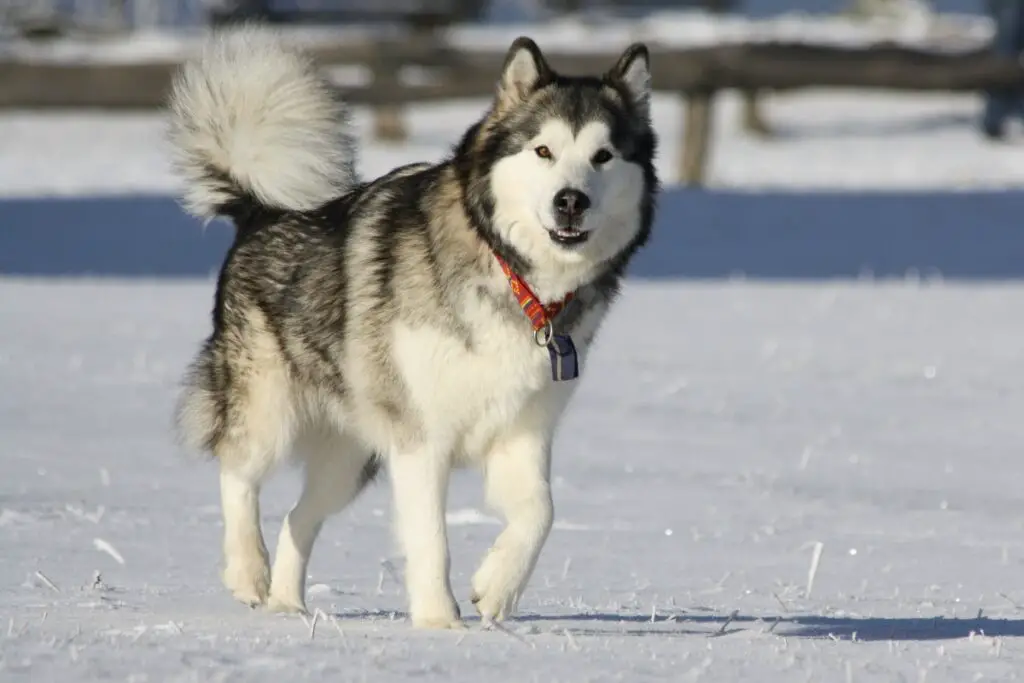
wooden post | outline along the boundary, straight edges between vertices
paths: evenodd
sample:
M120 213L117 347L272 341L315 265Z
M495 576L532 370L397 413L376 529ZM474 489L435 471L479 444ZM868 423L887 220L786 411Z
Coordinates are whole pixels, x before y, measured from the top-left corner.
M383 142L402 142L409 139L409 130L406 126L406 120L402 115L401 104L378 104L374 109L374 137ZM397 78L396 69L389 69L390 75L386 76L379 76L380 71L374 69L374 82L397 88Z
M679 179L682 184L689 186L702 186L705 181L713 123L713 109L714 93L710 91L695 91L683 95L685 103L684 133L680 161Z
M111 31L123 32L129 29L127 25L128 21L127 0L109 0L106 4L106 11L103 20L104 28Z
M381 105L374 108L373 112L374 120L374 135L377 140L385 142L405 142L408 138L408 132L401 105Z
M401 105L388 102L374 106L372 110L374 125L374 135L377 140L387 142L403 142L409 137ZM370 67L374 84L397 92L401 87L400 71L403 65L400 59L394 57L396 51L388 49L389 43L381 41L375 48L371 60Z
M742 112L741 125L745 132L760 137L769 137L773 134L763 115L761 104L763 103L762 92L755 89L742 90Z

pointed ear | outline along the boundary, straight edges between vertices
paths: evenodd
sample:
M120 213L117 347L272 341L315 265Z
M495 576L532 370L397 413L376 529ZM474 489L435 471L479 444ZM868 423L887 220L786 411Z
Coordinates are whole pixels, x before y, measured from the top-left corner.
M528 37L519 37L512 44L505 58L498 89L498 100L501 108L508 108L523 101L538 87L550 78L551 70L536 43Z
M607 74L608 78L624 86L630 95L632 102L640 114L645 117L649 117L650 113L651 83L650 58L648 48L643 43L634 43L627 48L615 65Z

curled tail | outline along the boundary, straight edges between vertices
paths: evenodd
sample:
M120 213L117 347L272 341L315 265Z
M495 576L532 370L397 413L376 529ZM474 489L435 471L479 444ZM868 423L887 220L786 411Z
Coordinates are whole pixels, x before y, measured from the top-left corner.
M312 210L350 190L356 183L354 140L350 130L347 107L305 54L286 47L272 31L248 26L218 33L175 75L170 100L170 139L175 169L184 177L183 202L189 212L205 220L220 216L236 216L258 206L295 211Z

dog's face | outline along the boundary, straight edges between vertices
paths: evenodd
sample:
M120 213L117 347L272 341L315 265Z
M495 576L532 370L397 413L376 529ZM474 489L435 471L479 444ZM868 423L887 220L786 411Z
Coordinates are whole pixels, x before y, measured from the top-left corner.
M498 117L492 133L494 161L489 173L489 191L493 201L491 224L501 239L538 267L606 262L630 247L649 229L651 201L656 180L652 166L655 141L650 121L650 73L648 51L641 45L631 46L602 78L567 78L554 74L533 42L522 38L512 45L505 63L494 111Z

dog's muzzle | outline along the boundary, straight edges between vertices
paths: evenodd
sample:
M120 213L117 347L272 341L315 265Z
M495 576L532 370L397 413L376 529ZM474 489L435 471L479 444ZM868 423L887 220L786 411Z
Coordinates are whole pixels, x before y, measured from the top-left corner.
M589 233L581 229L586 211L591 205L589 197L581 191L569 188L565 188L557 192L553 200L554 208L554 214L557 226L554 230L549 230L549 235L554 242L566 246L578 245L586 241L589 237Z

